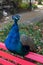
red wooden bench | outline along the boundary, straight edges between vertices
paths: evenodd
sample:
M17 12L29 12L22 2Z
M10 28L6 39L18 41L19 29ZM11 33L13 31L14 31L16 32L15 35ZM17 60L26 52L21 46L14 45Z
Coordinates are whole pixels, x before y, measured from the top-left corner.
M10 59L14 61L16 61L16 63L18 63L22 65L35 65L35 64L29 61L24 60L21 58L20 58L13 56L10 54L6 52L4 52L0 50L0 56L4 57L5 58ZM32 52L28 52L30 53L26 55L25 58L34 60L38 62L43 63L43 55L37 54ZM3 43L0 43L0 49L7 50L7 49Z

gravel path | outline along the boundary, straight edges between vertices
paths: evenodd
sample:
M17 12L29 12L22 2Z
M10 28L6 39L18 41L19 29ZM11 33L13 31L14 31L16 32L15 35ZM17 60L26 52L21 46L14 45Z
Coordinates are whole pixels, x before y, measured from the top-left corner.
M35 22L38 21L43 20L43 9L38 9L30 12L28 11L26 12L18 14L22 16L21 17L19 23L23 23L27 24L31 22ZM0 28L5 24L10 21L12 21L12 17L11 19L12 16L13 15L9 16L9 19L3 23L0 23Z
M35 10L31 12L26 12L21 14L21 17L20 22L21 22L25 23L23 22L27 23L39 21L43 19L43 10L37 9L39 10Z

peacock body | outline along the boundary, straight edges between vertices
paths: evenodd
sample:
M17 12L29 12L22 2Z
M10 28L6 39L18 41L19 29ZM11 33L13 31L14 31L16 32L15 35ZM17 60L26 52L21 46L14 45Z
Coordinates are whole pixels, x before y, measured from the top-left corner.
M29 52L29 46L25 45L23 46L22 42L20 42L20 41L19 28L17 23L20 17L19 15L14 15L16 16L12 16L12 18L14 21L14 23L6 39L5 40L5 44L8 49L9 50L14 53L17 53L23 56L28 52Z

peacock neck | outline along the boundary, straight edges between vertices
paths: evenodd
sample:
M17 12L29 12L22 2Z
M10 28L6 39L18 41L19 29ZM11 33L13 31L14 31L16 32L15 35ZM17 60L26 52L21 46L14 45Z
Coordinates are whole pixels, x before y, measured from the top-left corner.
M14 20L14 21L16 25L18 21L16 20Z

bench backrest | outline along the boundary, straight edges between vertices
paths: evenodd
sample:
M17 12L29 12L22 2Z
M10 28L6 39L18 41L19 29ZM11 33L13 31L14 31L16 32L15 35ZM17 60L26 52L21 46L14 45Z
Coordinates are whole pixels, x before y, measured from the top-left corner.
M43 55L37 54L33 52L28 52L30 53L26 55L25 58L29 59L29 58L38 62L43 63ZM1 41L0 46L0 48L4 49L2 50L7 50L7 49L3 43ZM7 54L4 52L0 51L1 54L1 52ZM2 53L2 55L3 55L3 54ZM9 56L9 55L8 54L8 56ZM13 60L13 59L12 58L12 60Z
M23 59L12 55L6 52L4 52L0 50L0 56L5 59L12 61L12 63L14 63L22 65L37 65L29 61L23 60Z

